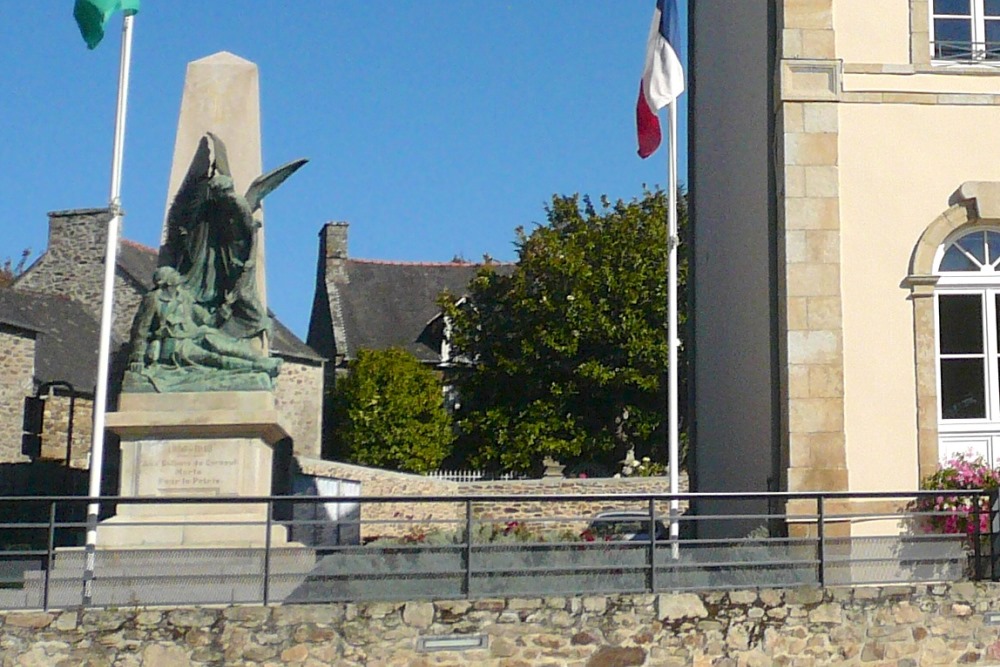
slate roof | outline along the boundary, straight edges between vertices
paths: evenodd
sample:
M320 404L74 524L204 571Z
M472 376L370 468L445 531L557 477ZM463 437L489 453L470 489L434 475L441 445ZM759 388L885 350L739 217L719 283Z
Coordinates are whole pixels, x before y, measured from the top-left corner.
M283 357L293 357L297 359L318 362L324 361L323 357L299 338L278 319L269 308L268 313L272 320L272 336L269 342L271 352Z
M341 339L336 340L336 353L349 360L355 358L359 349L382 349L400 347L409 351L422 361L432 363L441 362L437 337L425 335L425 329L441 312L436 300L444 290L458 297L466 295L468 284L482 265L467 263L409 263L354 259L345 259L346 281L326 279L331 311L338 309L343 325ZM514 265L496 264L497 271L511 271ZM333 336L333 330L322 334ZM335 313L333 321L339 320Z
M158 265L158 250L132 241L123 239L119 249L117 266L146 290L153 289L152 275ZM319 354L300 339L289 329L275 317L273 312L268 308L268 314L272 317L273 323L272 338L270 342L271 351L279 355L318 362L324 360Z
M94 390L98 360L98 344L101 324L81 305L67 297L0 287L0 322L36 331L35 368L35 379L38 384L58 380L70 382L78 392L92 394ZM113 340L113 347L118 347L122 341Z
M118 251L117 266L146 290L153 289L152 275L157 267L158 259L158 250L123 238Z

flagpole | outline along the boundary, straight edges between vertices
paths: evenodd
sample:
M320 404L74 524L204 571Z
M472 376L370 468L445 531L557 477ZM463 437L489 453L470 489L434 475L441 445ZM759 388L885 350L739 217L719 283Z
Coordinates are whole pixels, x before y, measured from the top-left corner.
M97 527L100 506L97 500L101 492L111 341L113 318L114 286L119 229L121 221L121 187L125 126L130 69L133 14L127 12L123 18L122 37L109 206L112 215L109 223L106 251L98 367L95 394L88 494L91 499L87 511L87 531L83 597L85 606L92 602L92 583L96 557Z
M678 267L677 257L679 240L678 235L677 204L677 115L675 98L668 104L668 309L668 443L670 495L670 524L669 528L673 558L679 558L679 499L675 497L679 492L679 479L678 360L678 299L677 295Z

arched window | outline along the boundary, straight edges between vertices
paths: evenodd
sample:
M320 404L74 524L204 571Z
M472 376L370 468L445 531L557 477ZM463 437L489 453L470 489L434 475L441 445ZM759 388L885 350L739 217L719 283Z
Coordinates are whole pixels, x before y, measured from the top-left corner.
M939 425L942 453L972 450L992 461L1000 451L1000 228L965 228L941 245L934 266L938 278L935 290L935 313L938 369Z

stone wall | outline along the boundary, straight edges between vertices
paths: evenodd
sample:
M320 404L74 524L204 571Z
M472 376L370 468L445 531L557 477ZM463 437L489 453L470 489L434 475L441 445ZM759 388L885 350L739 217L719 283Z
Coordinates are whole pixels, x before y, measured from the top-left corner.
M349 464L297 457L299 471L305 474L360 482L362 497L397 498L403 496L507 496L583 494L594 495L613 495L669 493L668 477L600 478L552 478L461 483ZM648 505L643 501L622 501L610 498L599 500L577 500L570 502L499 501L474 503L473 509L476 519L499 522L528 519L537 529L583 530L588 522L583 518L608 510L634 509L645 510ZM429 528L439 521L450 522L456 526L465 516L464 503L443 501L431 503L404 501L402 502L364 503L361 510L362 539L378 536L395 536L412 531L415 522L423 522ZM688 490L688 477L682 473L679 486L682 493ZM669 511L668 502L657 503L657 511L666 516Z
M306 606L89 610L0 613L0 641L4 667L102 665L184 667L196 665L408 665L412 667L479 665L489 667L579 666L594 667L662 666L875 665L882 667L915 667L919 665L994 664L1000 660L1000 627L984 623L984 613L1000 605L1000 585L963 583L952 585L743 591L680 594L498 599L394 603L346 603ZM420 638L484 634L488 646L474 650L423 652L417 648Z
M278 379L275 394L276 408L284 420L293 440L295 454L308 457L321 458L321 442L323 386L323 363L284 359Z
M361 495L367 497L397 498L403 496L453 496L459 494L459 485L455 482L337 462L326 461L296 456L298 472L308 475L360 482ZM408 532L411 527L399 522L410 521L430 522L434 520L457 522L465 515L462 503L417 503L397 502L377 503L362 503L360 518L361 522L361 536L362 540L383 536L397 536Z
M669 493L669 479L665 477L632 477L628 478L552 478L464 483L459 484L459 493L471 495L554 495L579 494L591 495L662 494ZM613 498L597 500L578 500L561 502L511 501L474 504L476 518L503 521L515 517L521 521L525 520L542 529L555 529L581 532L589 522L585 519L604 511L625 510L648 511L648 501L624 501ZM669 502L656 502L656 512L662 516L669 516ZM682 493L689 491L687 476L682 474L679 486ZM686 508L687 502L681 502L682 508Z
M42 457L48 459L66 461L67 437L70 413L70 399L65 396L55 395L45 399L45 418L43 423L42 446ZM87 469L89 462L89 453L92 445L93 421L93 400L78 397L73 404L73 428L70 464L72 468Z
M34 333L23 329L0 325L0 378L4 378L0 385L0 463L11 463L27 461L27 457L21 455L21 440L24 397L33 393L35 338Z
M110 212L105 208L49 212L49 232L47 249L39 258L18 280L16 288L70 297L91 311L95 318L100 318L103 299L104 265ZM141 288L123 275L119 268L115 280L115 302L113 332L121 340L128 340L130 327L142 295Z

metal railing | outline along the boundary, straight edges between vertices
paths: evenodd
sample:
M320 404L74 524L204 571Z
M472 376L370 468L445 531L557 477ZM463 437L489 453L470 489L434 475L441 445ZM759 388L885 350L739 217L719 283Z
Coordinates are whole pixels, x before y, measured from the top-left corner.
M982 516L984 492L925 491L898 493L623 494L394 497L335 497L279 496L242 498L0 497L0 608L62 608L83 606L85 508L93 500L117 516L102 523L92 581L92 606L396 600L660 592L687 590L905 583L994 577L1000 570L994 560L994 527L998 525L996 491L989 499L988 521ZM932 509L938 496L971 498L964 516L969 528L961 535L925 531L956 513ZM668 503L675 497L691 507L684 515L670 516ZM671 520L680 523L680 540L669 540ZM335 522L323 518L322 508L337 506ZM230 520L220 513L235 510Z
M990 63L1000 60L1000 43L994 42L981 42L938 40L931 43L933 60L972 63L981 63L986 62Z

